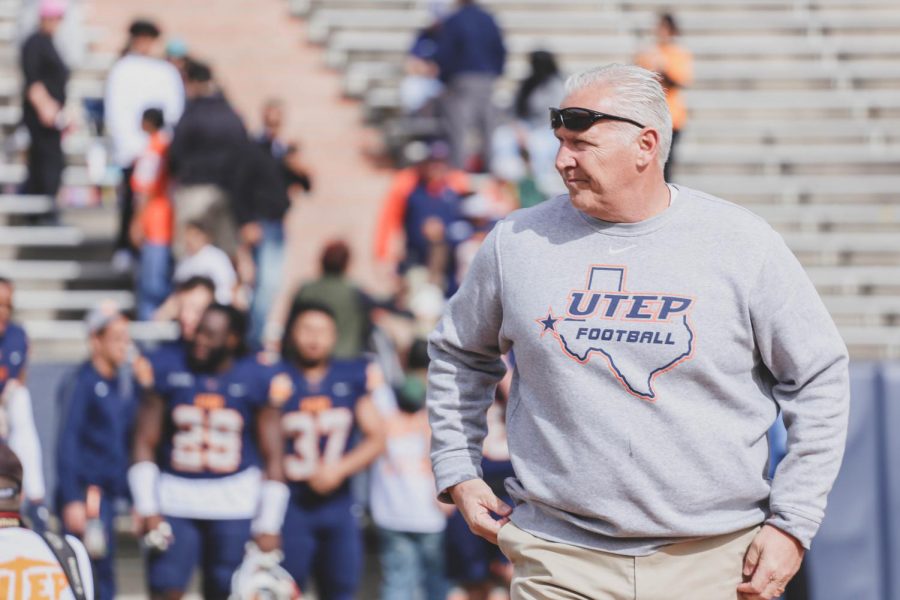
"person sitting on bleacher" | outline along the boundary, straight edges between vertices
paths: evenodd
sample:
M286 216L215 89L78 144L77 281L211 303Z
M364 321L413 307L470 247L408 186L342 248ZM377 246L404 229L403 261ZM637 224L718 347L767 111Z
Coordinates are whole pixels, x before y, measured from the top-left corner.
M449 146L440 140L429 143L413 142L405 149L406 158L411 166L396 173L383 205L376 232L375 257L384 263L398 264L399 272L406 273L413 267L423 267L432 271L433 278L444 280L434 282L450 294L455 288L454 269L452 255L454 246L468 235L467 230L461 238L454 238L456 231L451 225L462 220L460 205L462 195L470 189L469 179L465 172L454 169L448 164ZM405 240L405 249L399 253L395 251L397 234L402 228ZM436 252L442 248L449 243L449 252Z

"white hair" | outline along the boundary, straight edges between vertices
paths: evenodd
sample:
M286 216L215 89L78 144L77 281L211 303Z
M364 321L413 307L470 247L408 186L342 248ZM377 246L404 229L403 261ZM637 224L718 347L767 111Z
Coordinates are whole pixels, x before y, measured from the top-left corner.
M613 107L615 115L629 118L657 131L659 135L658 154L657 158L661 167L665 165L671 149L672 131L672 121L666 100L665 91L660 82L658 75L646 69L632 65L610 64L600 67L586 70L571 76L566 80L565 91L567 95L589 88L605 88L612 91ZM621 123L623 133L629 125Z

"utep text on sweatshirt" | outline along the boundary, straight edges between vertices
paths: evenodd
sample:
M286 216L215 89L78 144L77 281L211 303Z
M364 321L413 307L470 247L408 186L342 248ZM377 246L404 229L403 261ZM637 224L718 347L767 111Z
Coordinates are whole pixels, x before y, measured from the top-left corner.
M430 339L429 410L433 433L432 458L438 491L480 475L481 446L485 431L485 415L504 370L500 355L512 350L516 357L507 416L509 447L516 476L506 483L516 505L511 518L517 526L544 539L627 555L647 555L670 543L733 532L765 521L793 535L807 548L819 526L843 454L849 402L847 350L807 275L780 236L761 219L737 205L679 186L676 200L663 212L643 222L613 225L577 212L566 195L512 214L492 230ZM767 480L768 431L780 407L788 432L788 452L772 480Z

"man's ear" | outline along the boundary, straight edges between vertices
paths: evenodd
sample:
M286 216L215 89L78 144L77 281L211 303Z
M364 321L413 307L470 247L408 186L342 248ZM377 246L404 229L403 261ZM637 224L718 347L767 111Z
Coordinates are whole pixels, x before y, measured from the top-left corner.
M656 161L659 149L659 135L658 131L652 128L645 128L639 135L637 141L639 151L637 158L637 167L642 170Z

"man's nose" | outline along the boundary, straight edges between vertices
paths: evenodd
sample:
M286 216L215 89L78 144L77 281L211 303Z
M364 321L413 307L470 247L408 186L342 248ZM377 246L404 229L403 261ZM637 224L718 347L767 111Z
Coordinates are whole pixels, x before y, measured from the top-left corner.
M555 164L557 170L561 172L568 168L576 167L576 162L571 151L564 146L566 145L561 145L557 153Z

